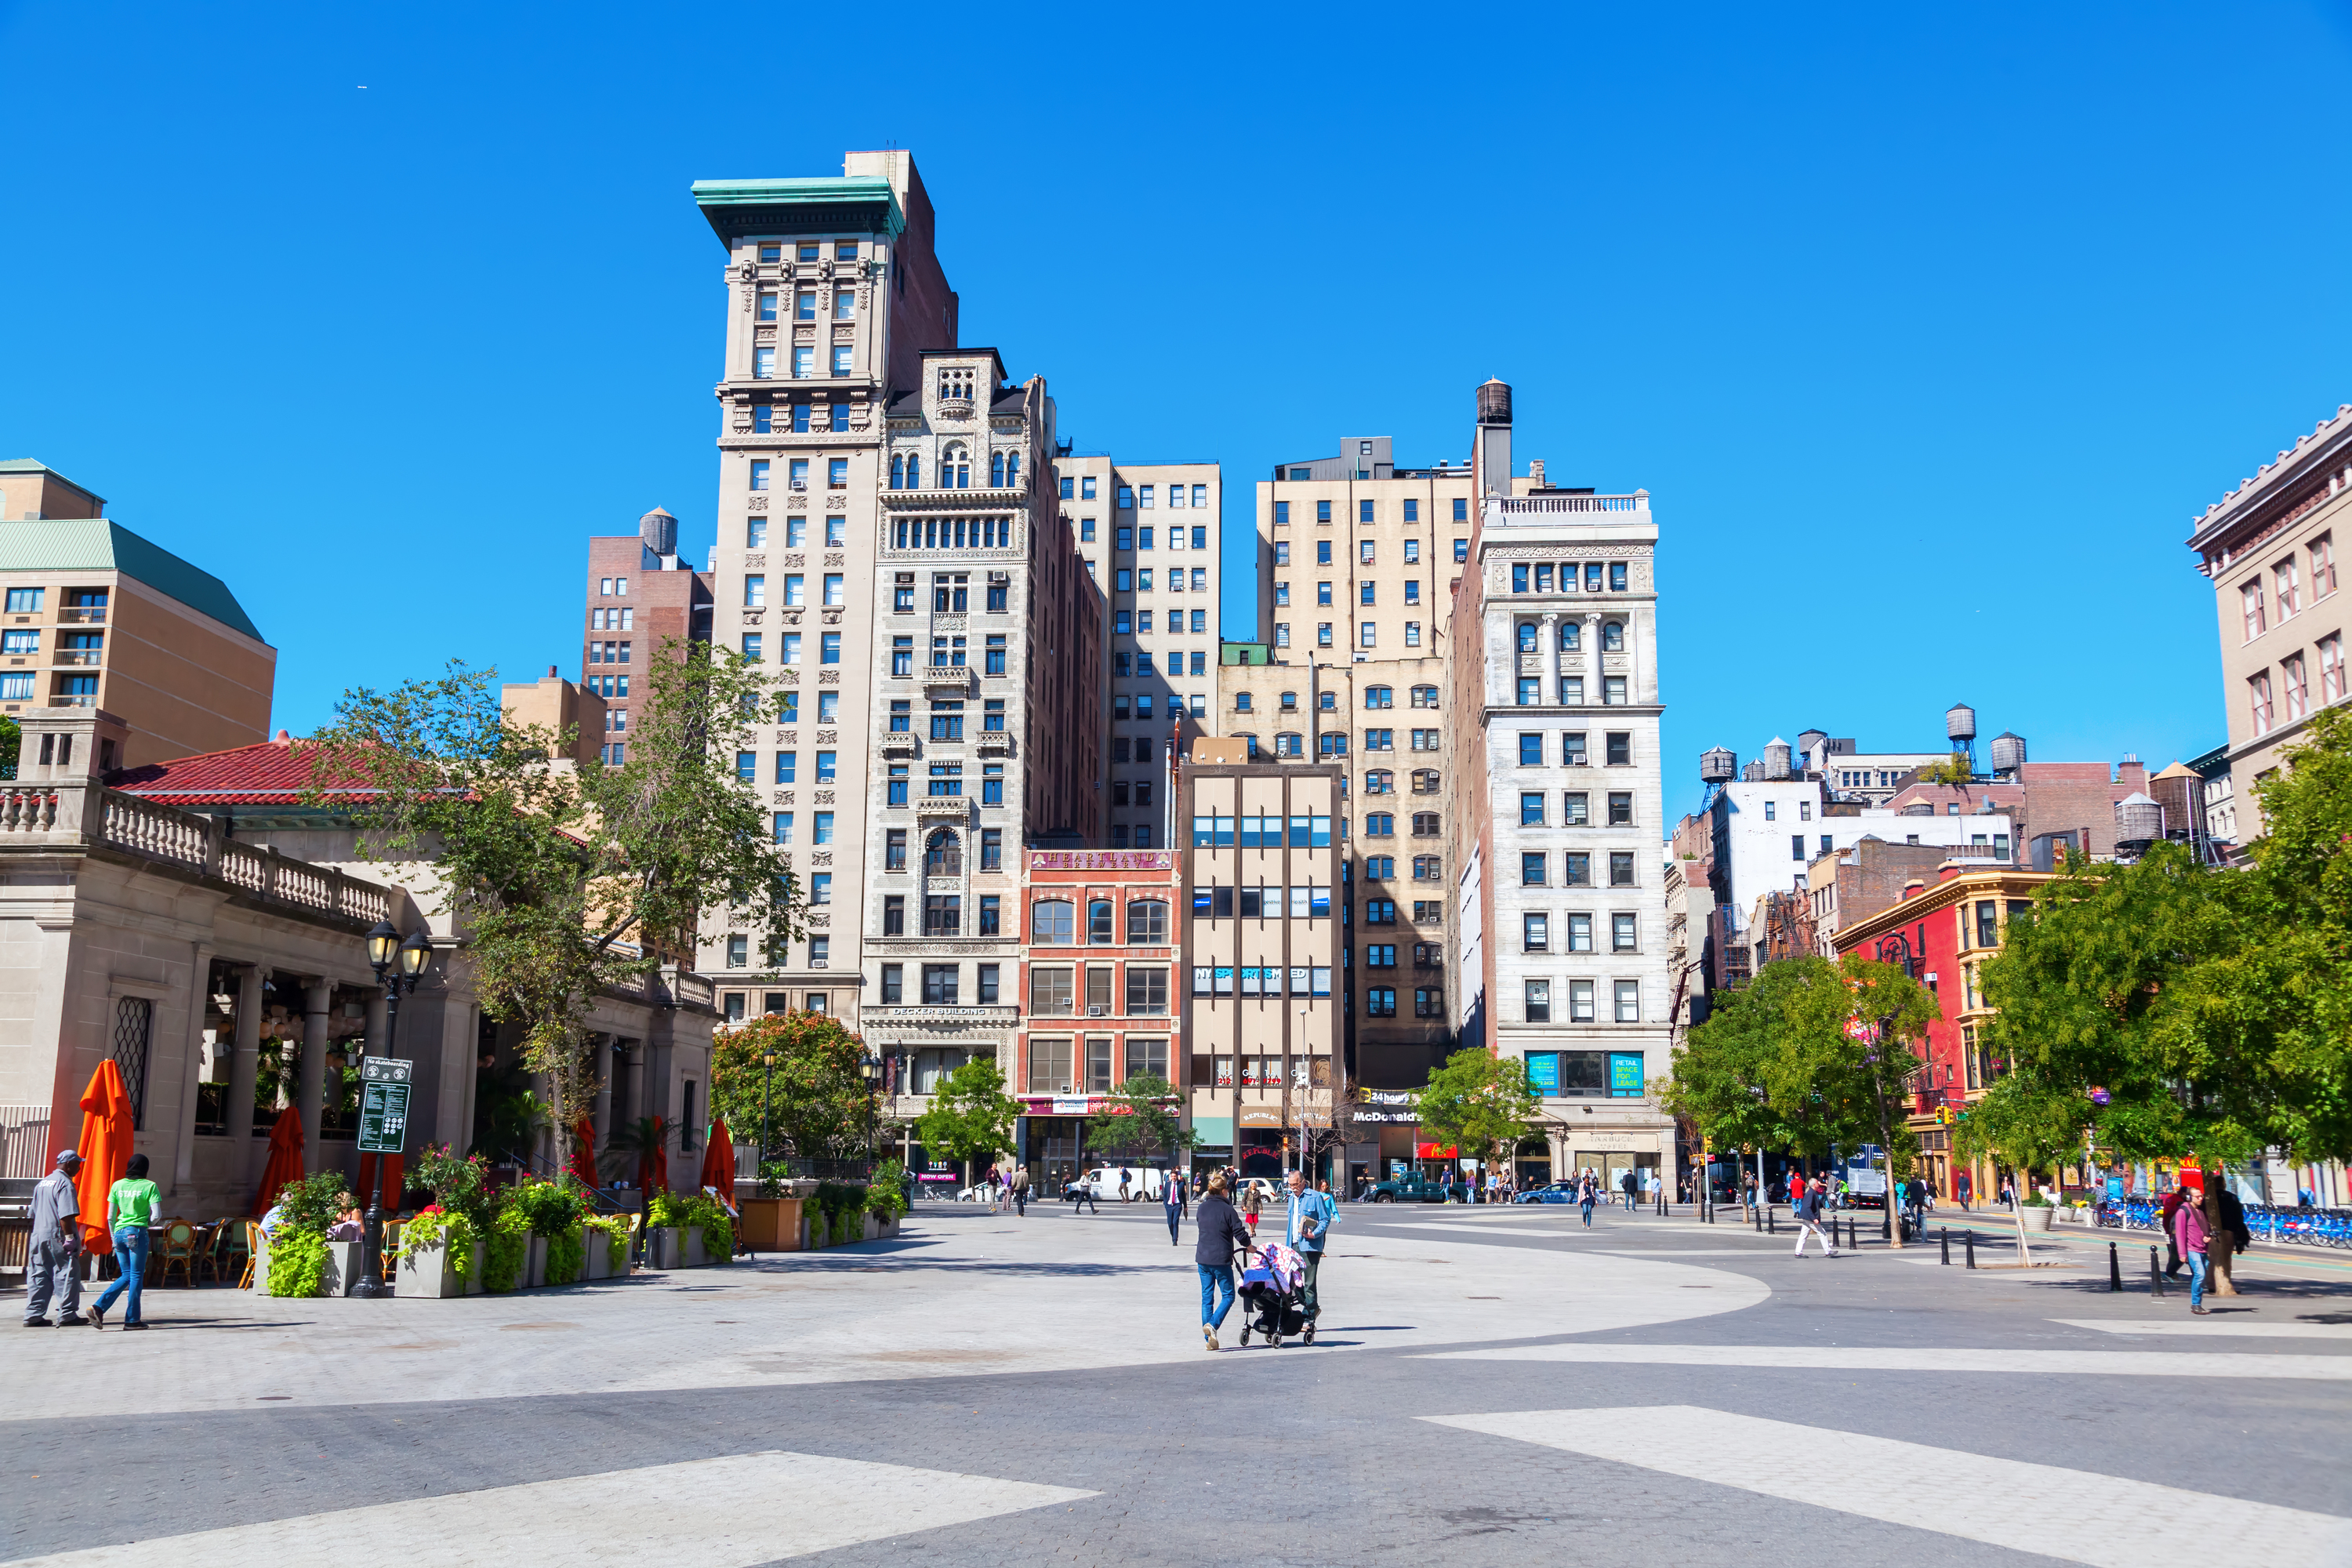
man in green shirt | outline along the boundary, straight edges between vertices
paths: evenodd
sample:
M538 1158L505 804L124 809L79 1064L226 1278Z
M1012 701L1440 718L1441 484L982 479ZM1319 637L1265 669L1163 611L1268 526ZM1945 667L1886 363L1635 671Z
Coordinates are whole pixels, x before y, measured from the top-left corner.
M161 1194L148 1176L149 1162L145 1154L134 1154L128 1163L126 1176L114 1184L109 1193L109 1227L112 1236L120 1275L97 1300L89 1316L93 1326L102 1330L104 1312L128 1289L128 1302L122 1325L126 1331L146 1329L141 1318L142 1293L150 1242L149 1227L153 1222Z

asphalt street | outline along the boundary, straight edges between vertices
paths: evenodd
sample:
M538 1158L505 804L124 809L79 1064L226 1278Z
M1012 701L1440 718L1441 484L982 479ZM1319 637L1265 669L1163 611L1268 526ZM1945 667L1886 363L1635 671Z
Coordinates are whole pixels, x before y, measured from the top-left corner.
M2127 1289L2110 1290L2105 1234L2034 1239L2047 1268L2014 1269L2014 1244L1980 1244L1973 1273L1931 1247L1790 1258L1793 1235L1612 1210L1585 1229L1571 1208L1348 1207L1322 1275L1326 1316L1316 1345L1202 1349L1189 1228L1174 1248L1155 1205L1084 1214L1040 1204L1027 1218L927 1205L894 1241L563 1289L451 1301L272 1302L222 1290L148 1292L150 1334L6 1331L5 1421L14 1464L0 1560L99 1563L306 1562L399 1552L440 1562L1108 1563L1743 1563L1814 1555L1849 1563L2146 1563L2227 1548L2282 1568L2351 1563L2352 1257L2249 1255L2210 1318L2147 1289L2145 1239L2122 1238Z

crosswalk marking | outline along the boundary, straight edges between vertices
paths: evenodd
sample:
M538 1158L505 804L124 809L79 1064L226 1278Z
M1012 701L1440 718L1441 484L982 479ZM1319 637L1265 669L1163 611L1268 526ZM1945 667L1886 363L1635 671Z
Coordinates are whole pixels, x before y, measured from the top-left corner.
M1563 1342L1423 1354L1416 1358L1559 1362L1629 1365L1663 1364L1852 1371L2115 1375L2276 1379L2352 1382L2352 1356L2286 1355L2225 1352L2084 1351L1749 1345L1668 1345L1588 1342Z
M2088 1320L2052 1319L2053 1322L2115 1334L2134 1335L2227 1336L2293 1339L2352 1340L2352 1322L2263 1322L2217 1310L2202 1322L2189 1319L2166 1320Z
M145 1568L163 1561L181 1568L249 1568L254 1563L319 1561L328 1555L357 1561L417 1561L456 1565L530 1563L539 1568L658 1562L666 1568L739 1568L1093 1497L1088 1490L791 1452L767 1452L677 1463L338 1510L19 1560L9 1568Z
M1455 1237L1468 1238L1482 1235L1493 1235L1554 1238L1581 1233L1580 1226L1549 1229L1480 1222L1395 1222L1388 1228L1403 1228L1443 1232Z
M2126 1479L1692 1406L1557 1410L1427 1417L1433 1424L1536 1444L1863 1517L2102 1568L2138 1568L2175 1554L2184 1540L2241 1543L2263 1558L2265 1568L2336 1568L2352 1560L2352 1520ZM1827 1478L1875 1478L1864 1485L1840 1484Z

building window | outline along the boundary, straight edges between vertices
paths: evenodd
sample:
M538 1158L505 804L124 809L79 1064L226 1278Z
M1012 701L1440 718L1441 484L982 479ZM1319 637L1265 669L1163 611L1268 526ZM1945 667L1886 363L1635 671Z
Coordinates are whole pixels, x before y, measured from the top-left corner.
M1572 826L1589 826L1589 792L1575 791L1562 793L1563 825Z
M2250 642L2266 630L2267 622L2265 614L2263 584L2257 576L2242 585L2242 604L2243 617L2244 640Z
M2305 718L2310 711L2308 681L2304 656L2298 652L2282 659L2280 668L2284 692L2287 721L2291 722Z
M748 937L742 934L731 934L727 938L726 952L726 967L738 969L748 967Z
M1637 931L1636 916L1631 913L1617 913L1612 915L1612 952L1631 952L1638 951L1636 938Z
M1166 1016L1169 1006L1168 971L1165 966L1129 964L1126 974L1126 1013L1129 1016Z
M935 895L926 897L925 932L926 936L953 936L961 933L961 898L957 895Z
M1548 916L1542 913L1525 913L1523 917L1523 950L1528 952L1543 952L1549 950L1549 930Z
M898 1005L904 1002L903 963L883 963L881 970L880 1001L886 1005Z
M2323 703L2331 704L2342 700L2347 695L2347 680L2341 634L2336 634L2321 640L2316 646L2320 664Z
M1549 982L1545 980L1528 980L1524 984L1524 1019L1529 1023L1547 1023L1550 1021Z
M1537 677L1518 677L1516 683L1516 703L1520 706L1537 705L1539 701L1540 679Z
M1605 743L1606 747L1605 759L1608 765L1631 765L1631 732L1606 732ZM1579 747L1580 751L1580 737L1577 737Z
M1632 852L1615 851L1609 854L1610 887L1634 887L1634 856Z
M1641 1022L1639 982L1622 979L1614 983L1615 1022L1630 1024Z
M1538 790L1520 793L1520 826L1540 826L1545 824L1545 795Z
M1570 1021L1577 1023L1594 1022L1594 983L1588 980L1575 980L1569 983L1570 999Z
M1548 879L1548 857L1541 853L1522 853L1521 858L1521 882L1523 886L1546 886ZM1421 877L1420 861L1416 860L1416 878Z
M908 768L907 764L891 764L888 768L887 782L887 804L891 806L903 807L908 805Z
M2273 726L2273 714L2271 679L2267 670L2250 678L2248 685L2252 731L2257 735L2267 732Z
M922 999L926 1005L953 1005L959 1002L960 964L924 963L921 967L923 991Z

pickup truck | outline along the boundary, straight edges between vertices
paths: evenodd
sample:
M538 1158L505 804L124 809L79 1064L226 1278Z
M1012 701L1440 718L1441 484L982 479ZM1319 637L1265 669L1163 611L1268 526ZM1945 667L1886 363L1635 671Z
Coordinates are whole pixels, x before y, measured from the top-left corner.
M1370 1200L1376 1203L1408 1201L1440 1204L1445 1200L1446 1189L1442 1184L1428 1180L1418 1173L1409 1173L1402 1176L1373 1184L1369 1194Z

